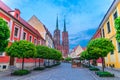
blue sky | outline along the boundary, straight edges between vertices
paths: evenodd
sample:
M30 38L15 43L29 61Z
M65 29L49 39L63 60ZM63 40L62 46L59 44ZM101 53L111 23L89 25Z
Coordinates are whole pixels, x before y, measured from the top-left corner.
M66 18L66 23L67 29L69 33L70 49L71 49L80 44L81 46L85 47L95 32L97 28L104 16L111 4L112 4L113 0L1 0L3 1L10 7L13 9L16 8L20 9L22 18L24 18L27 22L32 15L36 15L42 23L46 25L46 26L52 34L55 28L56 24L56 17L58 13L59 21L59 28L62 32L63 30L63 24L64 14Z

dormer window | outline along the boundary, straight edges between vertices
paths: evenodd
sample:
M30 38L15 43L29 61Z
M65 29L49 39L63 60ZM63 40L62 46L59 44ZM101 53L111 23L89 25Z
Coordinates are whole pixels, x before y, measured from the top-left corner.
M15 9L14 13L16 14L13 16L19 20L20 18L20 10L19 9Z
M16 14L16 18L20 17L18 16L20 15Z

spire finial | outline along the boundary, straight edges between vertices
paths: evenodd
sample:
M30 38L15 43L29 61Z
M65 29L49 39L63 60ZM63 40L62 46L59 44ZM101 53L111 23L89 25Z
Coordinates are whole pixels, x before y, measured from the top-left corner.
M66 24L65 15L64 18L64 32L66 32Z
M57 13L56 25L56 29L58 30L58 15Z

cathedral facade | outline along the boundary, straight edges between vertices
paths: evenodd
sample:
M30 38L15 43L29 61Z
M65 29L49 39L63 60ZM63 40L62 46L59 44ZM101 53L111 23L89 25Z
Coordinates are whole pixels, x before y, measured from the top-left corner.
M62 52L63 58L64 58L68 57L69 51L69 40L68 31L66 31L66 22L64 18L64 28L62 34L62 42L61 39L60 33L61 34L59 29L58 22L58 18L57 16L56 25L56 29L54 31L54 45L55 49L56 49Z

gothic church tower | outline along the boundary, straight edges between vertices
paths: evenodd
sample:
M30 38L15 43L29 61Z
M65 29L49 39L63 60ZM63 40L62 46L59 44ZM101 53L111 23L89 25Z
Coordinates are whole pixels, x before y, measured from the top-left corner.
M56 28L54 32L54 45L55 49L60 50L61 51L60 38L60 31L58 27L58 17L57 15L56 24Z
M68 57L69 49L69 45L68 32L66 30L66 22L64 18L64 29L62 33L62 45L60 42L61 38L60 40L61 36L60 38L60 31L58 27L58 18L57 16L56 23L56 28L54 32L54 45L55 49L56 49L62 52L63 58L64 58Z
M68 35L68 31L66 31L66 22L64 18L64 29L62 33L62 51L63 57L68 57L69 49L69 42Z

